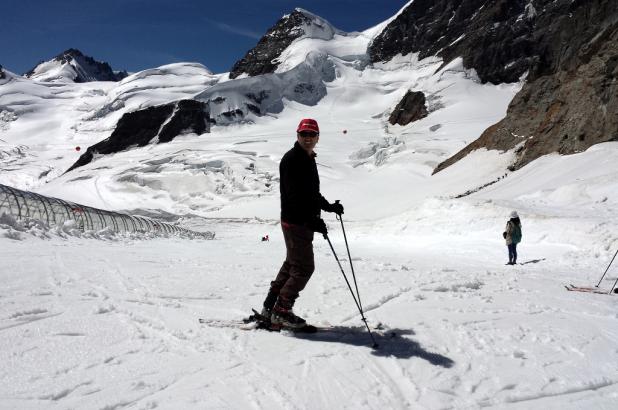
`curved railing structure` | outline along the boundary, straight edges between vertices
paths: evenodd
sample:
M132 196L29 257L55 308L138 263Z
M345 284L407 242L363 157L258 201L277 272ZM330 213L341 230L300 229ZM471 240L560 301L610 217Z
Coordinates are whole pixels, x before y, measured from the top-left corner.
M124 214L116 212L107 211L33 193L16 189L0 184L0 215L6 213L18 219L31 218L43 221L50 225L57 225L62 224L66 221L75 221L78 228L83 231L92 230L97 231L105 228L109 228L117 232L143 232L166 233L172 234L177 233L183 233L201 236L208 239L214 238L214 232L196 232L168 223L157 221L146 217Z

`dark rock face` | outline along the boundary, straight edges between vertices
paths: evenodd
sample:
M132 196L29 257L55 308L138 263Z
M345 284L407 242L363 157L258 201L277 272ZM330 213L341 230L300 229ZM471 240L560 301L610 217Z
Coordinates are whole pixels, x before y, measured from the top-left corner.
M500 83L516 81L527 72L526 84L510 104L506 117L483 133L480 138L438 166L434 172L441 170L478 148L509 150L517 147L517 157L510 169L517 169L542 155L554 152L565 154L580 152L597 143L618 139L618 114L616 70L617 60L618 1L606 0L415 0L373 41L368 50L372 62L385 61L400 53L419 52L419 58L437 55L444 59L445 64L460 56L465 67L475 69L482 82Z
M405 55L412 52L419 52L419 58L437 55L443 58L446 64L457 57L463 57L465 68L475 68L482 81L495 83L514 82L527 70L533 60L534 52L533 30L535 23L535 10L526 4L533 3L542 7L553 0L537 0L531 2L527 0L415 0L393 21L384 30L372 43L368 50L371 62L387 61L399 53Z
M5 73L4 73L2 65L0 65L0 79L4 79L5 77Z
M588 27L581 27L572 14L585 10L595 13L600 9L613 9L612 1L606 0L591 1L577 0L415 0L373 41L368 50L371 62L387 61L399 53L405 55L412 52L419 52L419 58L437 55L444 59L445 64L457 57L462 57L465 68L474 68L482 82L501 83L515 82L528 70L533 78L555 72L564 61L571 61L578 51L576 35L598 32L596 23Z
M174 103L151 107L146 109L124 114L118 122L117 126L110 137L88 148L75 164L70 167L67 172L91 162L95 155L115 153L125 150L132 146L142 147L152 143L163 143L171 141L177 136L184 133L193 132L201 134L209 130L209 119L208 108L205 103L193 100L182 100Z
M52 60L61 64L68 64L74 61L76 64L74 65L77 75L74 81L78 83L93 81L119 81L128 76L127 71L114 72L108 63L104 62L99 62L88 56L83 55L79 50L71 48L58 55ZM29 78L35 74L37 68L42 62L41 63L23 75Z
M510 169L515 170L543 155L554 152L569 154L583 151L597 143L618 140L618 2L604 0L559 1L546 7L544 14L537 17L537 21L543 22L545 28L542 32L539 25L536 33L538 54L535 58L526 83L510 104L505 118L485 131L481 137L438 166L434 172L438 172L462 158L475 149L484 148L504 151L516 148L517 157ZM547 14L553 9L558 14Z
M275 71L279 64L276 60L287 47L295 40L305 34L301 26L311 23L311 19L300 11L296 10L295 11L279 20L274 26L269 29L254 48L249 51L243 58L235 63L230 72L229 77L233 79L246 72L249 76L272 73Z
M389 117L389 121L391 125L399 124L403 126L423 118L428 115L425 96L423 92L417 91L408 91L401 101L397 105Z

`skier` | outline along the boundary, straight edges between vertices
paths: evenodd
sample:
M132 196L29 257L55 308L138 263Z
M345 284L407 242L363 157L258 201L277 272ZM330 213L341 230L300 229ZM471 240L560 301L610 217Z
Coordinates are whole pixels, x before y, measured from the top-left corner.
M506 225L505 232L503 232L503 236L506 241L506 244L508 248L509 260L508 265L515 265L517 258L517 252L516 248L522 237L521 222L519 217L516 211L511 211L510 218Z
M299 328L306 326L306 321L294 314L292 308L297 298L308 282L314 270L313 236L315 231L326 236L327 228L320 216L320 210L341 215L345 210L339 202L330 203L321 195L319 177L316 164L314 149L319 140L319 126L315 119L304 119L298 124L295 145L283 157L279 165L280 177L281 223L286 249L286 258L276 277L271 283L269 291L263 303L262 317L270 318L271 324L284 327Z

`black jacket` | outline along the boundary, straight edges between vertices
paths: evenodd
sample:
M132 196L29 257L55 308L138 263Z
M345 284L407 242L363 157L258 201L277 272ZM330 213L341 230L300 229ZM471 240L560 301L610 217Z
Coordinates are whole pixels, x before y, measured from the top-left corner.
M306 225L320 216L320 209L326 209L330 205L320 193L320 183L315 158L316 154L310 157L297 141L293 148L284 155L279 165L280 177L281 209L281 219L288 223L302 225Z

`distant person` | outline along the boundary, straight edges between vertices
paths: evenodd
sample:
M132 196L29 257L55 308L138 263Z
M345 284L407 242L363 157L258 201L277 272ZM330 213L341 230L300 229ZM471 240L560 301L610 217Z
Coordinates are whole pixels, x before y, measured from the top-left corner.
M516 211L511 211L510 218L507 222L505 230L503 233L503 236L506 242L508 248L509 260L508 265L515 265L517 260L517 244L521 242L522 235L521 222L519 217Z
M292 308L300 292L304 289L314 270L313 236L315 231L326 236L327 228L320 214L322 210L340 215L344 212L343 206L337 202L331 204L320 194L320 183L315 159L316 155L314 149L319 140L319 129L317 121L313 119L302 119L296 129L296 141L292 149L283 156L279 166L280 178L281 223L286 249L286 258L275 279L271 282L269 291L263 303L262 317L270 317L271 324L284 327L299 328L306 326L306 321L294 314Z

